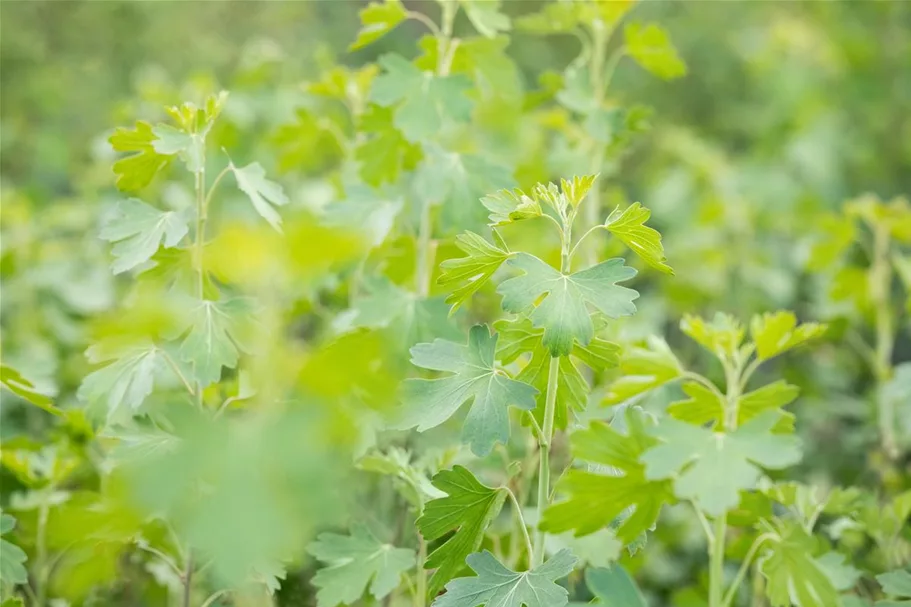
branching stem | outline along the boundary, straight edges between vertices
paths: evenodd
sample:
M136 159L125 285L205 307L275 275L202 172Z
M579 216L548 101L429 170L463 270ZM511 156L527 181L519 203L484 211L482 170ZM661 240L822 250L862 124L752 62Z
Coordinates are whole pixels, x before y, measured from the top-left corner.
M530 563L534 557L534 551L526 522L522 513L521 506L519 501L511 489L504 487L503 489L506 491L510 499L515 510L517 519L524 538L528 557Z

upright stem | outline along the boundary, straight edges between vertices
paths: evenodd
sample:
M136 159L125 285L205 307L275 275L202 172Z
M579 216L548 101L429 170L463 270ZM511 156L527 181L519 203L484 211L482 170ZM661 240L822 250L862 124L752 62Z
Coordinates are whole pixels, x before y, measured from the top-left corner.
M430 258L432 252L431 247L431 235L432 231L431 210L431 205L429 201L423 201L421 212L416 255L417 257L416 261L415 290L418 296L422 298L428 296L430 283L432 262Z
M594 94L594 100L596 107L600 110L605 94L605 65L607 43L611 32L601 20L596 20L593 25L593 42L590 63L590 80ZM601 204L600 189L596 184L589 192L585 208L585 221L584 228L589 229L600 223ZM589 173L596 174L602 170L605 158L604 146L601 142L591 139L593 149ZM587 268L593 265L597 262L599 234L594 234L593 239L585 249L584 259Z
M544 533L540 528L540 522L549 501L550 485L550 451L553 434L557 389L560 357L552 357L549 364L544 419L542 434L539 439L540 451L537 497L538 519L538 528L535 532L534 551L534 556L532 560L532 568L541 565L544 560Z
M713 540L710 549L710 590L709 603L710 607L721 607L723 594L723 578L724 558L726 527L726 513L715 518L713 533Z
M182 607L190 607L192 585L193 569L194 565L193 562L192 553L187 557L185 569L183 576L183 592Z
M722 607L723 603L724 583L724 558L727 523L727 512L715 518L713 527L712 540L709 550L710 563L709 578L709 607ZM724 429L726 433L733 432L737 427L739 399L741 392L741 376L743 369L743 361L738 360L735 362L725 361L726 388Z
M415 593L414 600L415 607L425 607L427 596L427 573L424 567L427 557L427 545L425 540L422 535L418 532L419 546L419 560L417 572L417 580L416 584L417 588Z
M38 513L38 523L36 537L36 557L35 562L36 578L36 607L44 607L47 597L47 588L49 580L50 569L47 557L46 533L49 511L48 499L50 491L44 494Z
M874 372L877 383L877 398L878 420L884 452L891 460L899 456L894 428L896 415L893 399L882 398L882 388L892 375L892 356L894 345L893 315L890 303L891 296L892 269L889 257L889 231L880 226L874 226L874 258L871 270L872 294L875 306L876 340L874 355Z
M207 206L208 198L206 194L205 173L205 154L203 145L201 168L195 175L196 215L196 225L195 240L193 244L194 252L194 259L197 275L196 295L200 301L204 299L205 289L205 271L203 261L203 254L205 243L205 234L207 218ZM198 381L195 389L197 406L201 411L204 407L203 386ZM224 171L219 177L223 177Z

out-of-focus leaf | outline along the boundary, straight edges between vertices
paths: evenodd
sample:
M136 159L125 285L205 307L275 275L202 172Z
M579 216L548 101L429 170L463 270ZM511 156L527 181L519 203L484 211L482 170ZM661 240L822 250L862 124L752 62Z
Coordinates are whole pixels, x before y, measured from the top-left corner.
M4 585L8 584L12 586L27 583L28 575L25 565L28 556L20 547L0 537L0 580ZM10 532L15 527L16 519L10 515L3 513L0 516L0 535L4 535Z
M0 366L0 383L9 390L26 401L53 415L61 416L62 412L58 408L53 405L53 399L49 396L38 391L33 384L20 374L16 369L4 364Z
M684 371L679 361L664 341L658 338L651 338L646 347L633 346L626 348L621 356L621 376L610 385L603 401L605 405L619 404L667 383L681 377Z
M392 183L397 181L402 170L413 168L420 158L420 147L409 142L393 123L393 109L371 104L361 118L360 130L365 135L355 149L354 155L359 164L359 175L367 183L375 187L387 182Z
M772 607L788 607L795 605L802 607L830 607L840 605L838 593L823 566L812 556L813 540L799 525L789 524L782 530L780 538L767 544L768 552L760 562L760 569L767 581L766 592Z
M96 363L110 361L107 365L86 376L77 392L77 398L91 406L98 405L102 407L109 419L113 419L124 409L134 414L152 391L157 374L170 372L163 351L152 344L138 344L110 351L94 346L88 348L86 355L90 362Z
M363 524L354 524L351 529L351 534L346 536L333 533L323 533L308 548L308 552L328 566L320 569L313 579L313 585L318 588L317 598L319 607L335 607L340 604L351 604L360 598L369 585L371 595L378 600L383 599L399 585L401 575L415 565L415 555L413 550L382 543Z
M193 173L200 173L205 167L205 135L201 133L189 133L165 124L160 124L153 127L153 133L157 138L152 144L155 152L166 156L177 155L184 161L189 171Z
M429 555L424 567L436 569L428 584L431 596L436 595L443 586L464 569L466 557L480 547L486 529L500 511L508 493L502 488L490 488L479 482L469 470L457 465L451 470L444 470L435 475L432 481L435 488L445 493L447 497L441 497L427 503L423 514L416 522L417 528L427 541L433 541L455 531L447 540Z
M630 23L624 28L625 46L630 56L642 67L651 73L663 79L668 80L684 76L687 72L685 64L679 56L666 31L657 24L651 23L644 25L637 23Z
M713 516L719 516L738 505L740 491L756 488L761 472L760 467L779 470L800 461L801 451L796 437L771 433L772 428L779 422L780 412L767 411L729 433L719 433L670 418L664 418L651 433L663 442L644 453L641 459L646 468L646 477L652 480L674 478L674 491L677 498L694 500L703 511Z
M466 401L471 400L472 404L463 426L462 439L476 455L483 456L489 453L496 442L506 443L509 437L509 424L508 407L514 406L527 410L534 409L537 390L531 386L512 379L494 364L497 339L485 325L476 325L470 330L468 346L440 339L428 344L419 344L411 349L412 363L421 368L452 373L449 377L434 379L408 379L404 385L404 408L401 419L394 424L401 429L416 427L421 432L439 425L449 419Z
M196 380L204 387L216 382L221 378L222 367L235 368L238 360L238 348L242 349L249 339L254 309L251 300L243 298L230 298L216 301L210 300L194 300L188 310L189 323L187 333L181 344L179 353L182 360L193 365Z
M135 198L131 198L118 203L116 211L101 228L100 237L115 244L112 250L115 260L112 265L113 273L117 274L130 270L151 259L162 245L166 248L175 248L188 233L187 217L185 213L172 211L161 211Z
M600 605L607 607L647 607L646 601L635 581L621 565L617 564L607 568L593 568L586 570L585 577L587 586L594 596L600 601Z
M424 141L434 137L447 121L466 121L470 116L472 104L464 94L470 86L470 81L462 75L438 76L423 71L399 55L387 54L378 59L386 72L376 78L371 89L370 100L385 108L399 103L394 112L394 124L410 142Z
M278 183L268 180L265 176L265 170L257 161L240 168L232 164L230 165L236 179L238 188L247 195L258 214L262 217L276 230L281 232L282 218L272 206L282 206L288 203L288 199L281 187Z
M488 38L494 38L499 32L508 31L512 28L508 16L500 12L500 0L461 0L461 4L464 9L466 14L473 25L480 34Z
M796 317L792 311L779 311L755 316L751 322L751 334L756 346L757 357L761 360L766 360L783 353L823 334L827 329L826 325L815 323L803 323L798 326Z
M742 343L744 336L744 329L740 322L730 315L721 313L717 313L711 321L691 315L685 315L680 322L680 328L684 333L718 357L732 357Z
M118 127L109 140L113 149L119 152L134 152L114 163L113 169L117 177L116 184L119 189L128 192L134 192L145 188L155 176L160 171L169 163L170 158L155 151L153 144L156 138L151 126L148 122L137 121L135 128Z
M407 11L399 0L386 0L382 2L373 2L361 10L359 14L362 26L358 33L356 40L350 45L349 50L355 50L371 44L391 31L407 18Z

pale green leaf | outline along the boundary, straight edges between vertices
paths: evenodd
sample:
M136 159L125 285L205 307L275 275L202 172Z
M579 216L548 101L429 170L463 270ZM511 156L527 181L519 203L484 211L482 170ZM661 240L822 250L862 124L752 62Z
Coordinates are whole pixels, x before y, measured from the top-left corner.
M529 196L520 189L509 190L504 189L481 198L481 203L490 211L489 220L491 226L501 226L517 221L539 217L544 213L538 200Z
M592 568L585 571L586 584L594 596L599 600L599 604L605 607L647 607L647 603L635 581L621 565L616 564L608 568Z
M359 133L363 136L354 151L354 155L358 163L360 177L368 184L377 187L386 182L393 183L397 181L402 170L412 168L420 156L420 147L408 142L402 134L393 124L393 111L389 108L371 104L361 118Z
M447 495L428 502L421 517L416 521L416 526L426 541L431 542L455 532L428 556L425 567L436 570L429 581L429 591L432 597L450 580L464 570L466 557L479 548L487 528L500 511L508 493L503 488L490 488L479 482L469 470L457 465L451 470L444 470L435 475L432 481L434 487Z
M760 570L766 578L766 592L772 607L837 607L841 604L838 592L825 570L812 555L813 539L798 524L787 524L776 541L766 543L768 552L760 562Z
M740 426L764 412L771 409L780 411L780 419L772 431L779 432L792 431L794 415L780 410L795 400L799 392L797 387L780 380L743 395L738 399L737 418L737 425ZM687 382L682 385L682 389L691 398L673 403L667 409L668 414L681 421L700 426L709 423L715 428L726 429L723 403L718 392L711 390L700 382Z
M476 455L486 456L497 442L506 443L509 437L509 422L508 407L514 406L527 410L534 410L536 389L512 378L494 365L497 336L491 334L485 325L476 325L470 330L468 345L438 339L431 343L419 344L411 349L412 363L421 368L452 373L449 377L434 379L408 379L404 385L404 397L405 405L402 419L395 426L403 429L415 427L422 432L446 421L467 401L473 401L463 426L462 441L468 444Z
M575 208L579 206L583 200L588 194L597 179L598 175L585 175L581 176L574 176L571 180L561 179L561 190L571 207Z
M110 217L101 228L100 237L115 244L112 249L115 260L112 266L113 272L117 274L130 270L149 260L158 251L159 247L172 248L178 245L188 232L187 218L184 213L172 211L161 211L135 198L131 198L118 203L115 214Z
M370 93L370 100L383 107L399 104L394 111L394 124L410 142L424 141L436 137L441 128L449 121L464 122L470 117L472 104L464 94L470 87L470 82L464 75L438 76L423 71L399 55L388 54L381 57L379 62L386 72L376 78Z
M638 297L638 292L615 284L634 277L637 271L624 265L624 260L617 258L608 260L585 270L571 274L564 274L536 257L526 253L518 253L507 261L507 265L522 272L519 276L507 280L499 285L498 292L503 295L502 306L508 312L519 313L533 307L530 317L535 326L544 329L544 344L553 356L564 356L572 352L574 341L587 346L594 334L594 327L587 305L591 306L612 319L633 314L636 309L632 301Z
M837 264L844 253L854 242L856 237L854 222L851 218L839 215L829 214L817 218L820 230L820 234L817 240L812 245L808 262L808 269L815 271L821 271L826 270Z
M645 25L638 23L630 23L624 28L625 46L630 56L642 67L651 73L663 79L668 80L683 76L687 73L686 66L679 56L666 31L658 25L653 23Z
M429 500L445 497L445 493L435 487L427 477L423 469L411 461L411 455L407 451L395 447L391 447L384 452L374 451L363 456L356 462L359 469L391 477L397 490L418 511Z
M133 152L114 163L113 168L114 172L117 176L116 185L120 190L134 192L146 187L152 180L171 160L168 156L157 153L153 146L153 141L157 138L148 122L138 121L133 129L122 127L117 128L109 141L116 152Z
M568 601L567 590L554 582L572 572L577 560L569 550L563 550L554 555L542 565L528 571L515 572L505 567L488 551L469 555L466 560L469 567L476 573L476 577L459 578L446 585L446 593L436 599L431 606L436 607L564 607Z
M0 537L0 583L11 586L28 583L28 575L25 565L28 556L20 547ZM3 512L0 516L0 534L8 534L15 526L16 522L15 518Z
M237 182L238 188L247 195L258 214L265 219L275 229L281 233L282 218L272 206L282 206L288 203L288 199L280 185L266 178L264 169L257 161L239 169L232 162L230 166Z
M230 298L217 301L209 300L195 300L188 311L188 331L181 344L179 353L182 360L193 364L196 380L204 387L220 380L222 367L235 368L238 360L239 349L244 349L244 344L249 338L250 325L253 312L251 301L244 298Z
M651 211L636 202L621 212L618 207L609 216L604 224L607 230L616 236L650 266L664 273L673 275L673 269L665 263L666 259L661 241L661 235L654 229L645 225L645 223L651 215Z
M111 420L123 408L131 412L136 412L153 389L156 374L167 368L162 351L152 344L141 344L124 349L108 352L95 346L88 349L86 354L90 362L96 363L106 361L112 362L85 377L77 392L78 399L88 404L102 406Z
M522 16L516 21L517 29L541 35L563 33L571 33L582 23L588 21L590 16L586 12L584 5L578 2L549 2L544 5L540 12Z
M500 10L500 0L461 0L461 4L465 12L475 29L482 35L488 38L494 38L499 32L508 31L511 29L510 21L507 15L503 14Z
M362 26L358 33L356 40L349 46L349 50L355 50L371 44L391 31L407 18L407 11L399 0L386 0L382 2L373 2L361 10L359 14Z
M4 364L0 366L0 384L21 398L45 411L54 415L60 416L64 414L58 408L53 405L53 399L49 396L37 390L33 384L15 369Z
M635 346L626 348L621 357L621 376L610 385L602 403L606 405L618 404L645 393L676 379L682 376L684 372L679 361L664 341L658 338L651 338L646 347Z
M875 577L882 587L884 593L893 596L905 599L911 599L911 571L903 569L899 569L878 575Z
M815 323L803 323L798 326L795 314L789 311L779 311L777 312L754 316L751 322L751 334L756 346L757 357L762 361L776 356L824 334L827 329L826 325Z
M355 188L348 189L346 199L330 204L323 208L323 217L326 225L351 230L357 230L372 247L377 247L383 243L393 228L396 220L403 206L402 199L383 196L367 188Z
M778 411L767 411L730 433L721 433L666 417L651 433L664 443L647 450L642 457L648 480L674 478L674 492L679 499L693 500L707 514L718 516L736 507L740 500L739 491L756 488L761 475L761 468L780 469L797 463L801 456L799 441L796 437L771 433L781 416Z
M629 543L654 526L662 506L672 500L671 483L666 480L652 480L646 477L645 467L640 461L641 455L658 442L646 432L652 423L646 414L637 408L627 408L626 415L627 434L622 434L604 422L593 422L588 429L572 433L571 438L572 452L575 459L590 464L589 468L574 468L567 471L557 484L557 494L564 496L546 509L540 527L545 531L557 533L573 529L577 535L586 535L620 521L615 535L625 543Z
M415 555L412 549L399 548L380 542L363 524L354 524L348 536L332 533L323 533L308 548L308 552L328 566L319 570L311 582L318 588L317 599L319 607L333 607L351 604L358 600L369 586L371 595L378 600L383 599L399 585L401 575L415 566Z
M510 255L507 251L489 243L482 237L472 232L466 232L456 237L456 246L467 255L466 257L444 260L440 265L442 271L437 281L440 286L446 288L456 287L446 299L446 303L452 305L452 313L469 300L490 278Z
M816 558L816 564L821 567L829 578L836 590L841 591L851 590L862 576L862 572L853 566L846 555L835 551L830 551Z
M167 156L177 155L184 162L190 172L198 173L204 170L205 158L205 136L201 133L189 133L165 124L159 124L152 129L153 134L158 138L152 142L153 149L159 154Z

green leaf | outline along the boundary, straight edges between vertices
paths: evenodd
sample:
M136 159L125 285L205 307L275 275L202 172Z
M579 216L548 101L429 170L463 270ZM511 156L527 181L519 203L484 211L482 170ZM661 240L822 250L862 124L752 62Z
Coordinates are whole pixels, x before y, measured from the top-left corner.
M743 341L744 331L742 324L730 314L717 313L711 322L692 315L684 315L680 323L682 332L720 358L730 358L734 356Z
M496 189L514 185L512 173L509 168L493 160L474 155L450 152L435 144L424 145L425 157L418 167L414 179L414 188L415 196L426 203L438 203L443 205L442 219L443 227L456 231L473 228L483 223L483 212L477 202L485 193Z
M795 314L789 311L779 311L777 312L754 316L751 322L751 334L756 346L757 355L760 360L766 360L781 354L825 333L827 329L826 325L815 323L803 323L798 326Z
M474 27L480 34L488 38L494 38L499 32L508 31L512 28L508 16L500 12L500 0L461 0L461 4L464 9L466 14Z
M106 410L108 419L112 419L124 408L131 412L136 412L153 389L156 374L167 369L161 350L152 344L141 344L110 351L92 345L85 353L90 362L95 363L106 361L112 362L86 376L77 392L78 399L90 405L101 405Z
M672 268L665 263L666 259L659 232L645 225L652 212L636 202L621 212L618 207L609 216L604 224L607 230L614 234L650 266L664 273L674 275Z
M616 533L617 537L627 545L649 529L653 528L663 505L673 499L670 481L647 479L645 467L640 461L641 455L658 442L646 431L654 422L639 408L627 408L625 416L627 434L622 434L606 423L594 422L585 430L575 432L571 436L573 458L591 464L588 469L572 468L559 480L556 490L566 497L547 508L540 526L545 531L557 533L573 529L577 535L589 534L620 521Z
M156 174L164 168L169 162L170 158L155 151L153 144L156 137L149 122L137 121L135 128L118 127L109 139L113 149L119 152L134 152L118 161L113 165L114 172L117 176L116 185L121 191L135 192L149 185Z
M238 360L238 349L245 349L243 344L249 337L250 323L254 313L250 300L243 298L230 298L217 301L209 300L196 300L188 311L189 321L185 328L189 329L181 344L179 353L182 360L193 364L196 380L204 387L220 380L222 367L235 368Z
M523 16L517 20L517 29L541 35L561 33L572 33L578 25L587 21L587 16L584 4L573 2L552 2L544 5L540 12Z
M626 349L621 358L621 377L610 385L602 404L607 405L619 404L659 387L682 376L684 372L678 360L665 342L659 338L650 338L646 347L631 347Z
M349 318L339 318L335 326L341 330L345 329L344 323L348 322L352 326L379 329L387 329L391 340L407 349L416 343L429 341L438 337L458 339L462 334L449 317L449 308L441 298L423 298L394 284L384 277L375 277L364 281L363 294L354 303L351 309Z
M356 463L359 469L392 477L397 490L418 512L429 499L435 499L445 497L445 493L434 487L422 468L411 462L411 455L407 451L392 446L385 452L374 451L360 458Z
M900 569L877 575L876 578L882 587L884 593L904 599L911 599L911 571L903 569Z
M184 161L189 171L195 173L203 171L205 167L205 135L201 133L190 133L170 126L166 124L158 124L152 130L157 139L151 143L156 153L167 156L177 155L180 159Z
M643 68L653 74L663 79L668 80L684 76L687 71L686 66L679 56L666 31L657 24L651 23L644 26L639 23L630 23L624 28L625 46L630 56Z
M426 569L436 569L429 582L429 594L434 597L444 585L464 569L466 557L480 547L485 531L493 519L498 515L507 496L507 492L501 488L490 488L479 482L468 469L457 465L451 470L444 470L435 475L432 481L434 487L448 495L428 502L421 517L416 521L416 526L426 541L431 542L441 538L454 531L450 537L430 554L425 564Z
M594 334L593 324L586 303L611 318L634 314L636 308L632 301L638 297L638 292L615 284L635 276L636 271L626 266L621 258L610 259L590 268L571 274L562 273L536 257L526 253L518 253L507 261L507 265L523 272L520 276L506 280L499 285L498 292L503 295L502 307L509 312L520 313L533 307L530 317L535 327L544 328L544 344L553 356L566 356L572 351L574 341L584 345L588 345Z
M468 346L438 339L431 343L419 344L411 349L412 363L422 368L453 373L449 376L438 379L409 379L404 382L405 411L402 420L395 426L401 429L416 427L421 432L439 425L447 420L468 400L473 401L463 426L462 441L470 445L473 452L479 456L488 455L496 442L507 443L509 436L509 405L528 410L534 409L537 389L511 378L494 364L497 336L491 335L486 325L475 325L469 332Z
M812 555L813 539L799 525L791 523L784 527L778 541L767 542L768 554L760 561L760 569L767 580L766 592L772 607L836 607L841 604L838 592L824 569Z
M524 354L531 355L515 378L539 389L534 415L539 424L543 424L550 353L543 345L543 330L535 328L529 319L520 317L512 321L504 320L497 321L494 326L500 337L497 355L503 364L510 364ZM573 358L580 360L594 371L601 371L619 365L619 346L606 340L596 337L586 346L575 344L570 356L560 358L554 424L557 429L565 429L574 412L584 410L590 389L588 382L576 366Z
M720 433L670 418L664 418L652 433L664 443L648 450L642 457L648 480L674 478L674 492L679 499L693 499L703 511L713 516L719 516L736 507L740 500L739 491L756 488L762 468L781 469L799 462L801 455L798 438L792 436L773 434L772 430L779 421L781 415L775 411L767 411L730 433Z
M574 176L571 180L561 179L561 190L571 207L575 208L579 206L583 200L588 194L597 179L598 175L585 175L581 176Z
M395 221L401 210L403 205L402 199L382 196L368 188L360 188L354 187L347 190L347 197L343 200L326 205L323 209L323 217L326 225L350 230L355 229L361 234L371 247L378 247L384 242L394 226Z
M100 232L100 238L115 244L112 250L115 260L111 267L115 275L134 268L149 260L162 245L166 248L176 247L188 232L187 218L184 213L172 211L163 212L135 198L131 198L118 203L115 213L105 222Z
M53 399L37 390L34 385L23 376L16 369L4 364L0 366L0 383L9 390L26 401L53 415L60 416L64 415L58 408L53 405Z
M359 132L363 134L362 142L355 148L354 155L359 167L359 174L364 182L376 187L384 183L393 183L397 181L402 170L412 168L420 157L420 147L407 141L400 131L393 125L393 113L391 109L371 104L361 118Z
M447 121L463 122L469 120L472 104L464 94L470 87L470 80L462 75L440 77L423 71L399 55L387 54L378 59L385 72L376 78L370 93L370 101L384 107L399 104L394 111L394 124L410 142L419 142L434 138Z
M738 414L737 425L740 426L768 410L778 410L780 417L779 421L772 432L788 432L793 430L793 415L780 409L794 401L800 391L797 387L780 380L743 395L738 399ZM726 429L724 415L724 405L718 393L697 382L687 382L682 385L682 389L691 398L673 403L668 407L667 412L673 418L695 425L704 425L711 422L713 428Z
M647 603L635 581L621 565L617 564L609 568L591 568L586 570L585 575L586 583L590 591L600 602L604 607L647 607Z
M318 570L311 583L318 588L317 597L319 607L335 607L341 604L348 605L360 599L369 584L371 593L376 600L382 600L399 585L401 575L415 565L414 550L396 547L378 541L365 525L354 524L348 536L332 533L323 533L308 548L308 552L329 567Z
M851 590L862 576L862 572L850 564L848 556L835 551L831 551L822 555L815 559L818 566L820 566L829 578L836 590L841 591Z
M577 560L568 549L560 551L543 564L529 571L515 572L505 567L489 551L468 555L466 562L477 575L476 577L459 578L446 585L446 593L439 597L433 602L432 607L562 607L567 604L568 590L553 582L572 572Z
M817 272L829 269L838 262L845 251L854 243L856 236L854 222L851 218L839 215L829 214L816 218L820 231L819 239L813 243L808 262L808 269Z
M280 206L287 204L289 200L278 183L266 179L264 169L257 161L239 169L232 163L230 167L234 174L239 189L248 196L258 214L265 219L275 229L281 233L282 218L271 205Z
M13 586L28 583L28 574L24 565L27 560L27 555L20 547L0 537L0 581L4 586L8 585ZM10 515L3 513L0 517L0 534L8 533L15 527L16 519Z
M475 233L469 231L456 236L456 246L467 255L466 257L444 260L440 265L442 271L437 281L440 286L446 288L456 287L444 301L452 306L451 313L455 312L462 304L467 302L491 277L509 257L510 253L490 243Z
M386 0L382 2L373 2L359 12L360 19L362 26L358 33L356 40L349 46L349 50L356 50L374 42L391 31L407 18L407 12L399 0Z
M509 190L504 189L481 198L482 204L490 211L489 220L491 226L501 226L517 221L539 217L544 213L538 200L529 196L520 189Z

